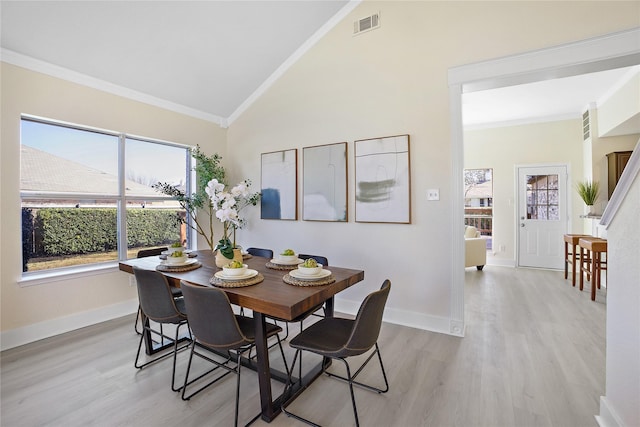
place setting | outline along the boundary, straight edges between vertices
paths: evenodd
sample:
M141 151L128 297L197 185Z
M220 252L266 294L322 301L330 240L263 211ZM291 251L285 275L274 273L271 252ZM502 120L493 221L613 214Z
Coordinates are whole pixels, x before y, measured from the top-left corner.
M305 260L300 259L296 253L291 249L285 249L278 257L271 260L266 263L266 267L271 269L278 270L288 271L297 269L298 265L303 263Z
M224 266L221 271L216 272L209 282L216 287L235 288L256 285L264 280L264 276L257 271L252 269L249 269L247 265L235 260Z
M170 250L162 252L160 256L161 261L159 265L156 266L156 270L168 272L181 272L195 270L203 265L195 258L195 254L193 254L193 258L183 247L178 248L172 247Z
M288 284L296 286L318 286L327 285L336 281L330 270L324 269L322 264L317 263L315 259L309 258L290 271L283 277L283 281Z

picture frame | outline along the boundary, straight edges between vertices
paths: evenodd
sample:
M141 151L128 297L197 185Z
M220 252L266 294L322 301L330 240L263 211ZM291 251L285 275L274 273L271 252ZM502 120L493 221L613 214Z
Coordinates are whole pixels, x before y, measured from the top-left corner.
M411 224L411 196L409 134L377 138L358 140L354 142L355 171L355 222L391 223Z
M298 220L297 209L298 201L297 170L298 166L297 153L298 149L289 149L280 151L265 153L261 153L261 219Z
M347 142L336 143L303 148L303 186L302 219L309 221L348 222L347 161Z

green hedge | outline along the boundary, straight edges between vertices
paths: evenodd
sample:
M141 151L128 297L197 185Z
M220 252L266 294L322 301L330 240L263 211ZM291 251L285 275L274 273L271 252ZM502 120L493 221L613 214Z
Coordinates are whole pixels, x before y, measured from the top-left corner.
M115 208L43 208L34 210L34 229L35 255L56 256L108 251L115 250L117 246L117 212ZM176 211L141 209L127 209L127 247L151 246L165 244L179 240L180 236Z

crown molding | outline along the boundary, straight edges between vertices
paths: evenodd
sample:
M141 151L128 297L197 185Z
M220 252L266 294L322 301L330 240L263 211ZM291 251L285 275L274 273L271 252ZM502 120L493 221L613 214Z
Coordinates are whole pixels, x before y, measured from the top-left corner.
M464 125L464 130L469 131L516 126L562 121L580 119L581 121L581 113L564 113L566 114L561 114L545 116L525 118L512 120L492 122Z
M323 37L359 5L362 0L351 0L308 39L261 84L227 119L227 125L229 126L272 86L278 79L308 51Z
M171 111L188 116L214 123L225 129L227 126L227 119L185 106L162 99L118 85L99 79L62 67L18 53L8 49L2 48L0 51L0 61L64 80L136 101Z

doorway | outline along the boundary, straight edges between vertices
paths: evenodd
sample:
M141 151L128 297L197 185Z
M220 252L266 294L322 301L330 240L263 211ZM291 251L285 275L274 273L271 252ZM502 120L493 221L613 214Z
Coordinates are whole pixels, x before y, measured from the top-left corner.
M633 29L577 42L484 62L452 68L448 73L450 110L451 153L452 159L452 190L454 194L463 194L464 144L462 118L462 93L514 85L618 68L640 64L640 51L637 40L640 35L640 29ZM458 225L464 222L464 201L462 197L452 197L451 237L455 243L452 248L451 267L450 331L452 335L464 336L464 292L465 272L463 268L464 262L464 229Z
M568 230L567 186L568 176L566 165L524 166L517 167L517 230L515 234L517 238L517 266L553 269L563 269L564 255L562 243L562 237Z

